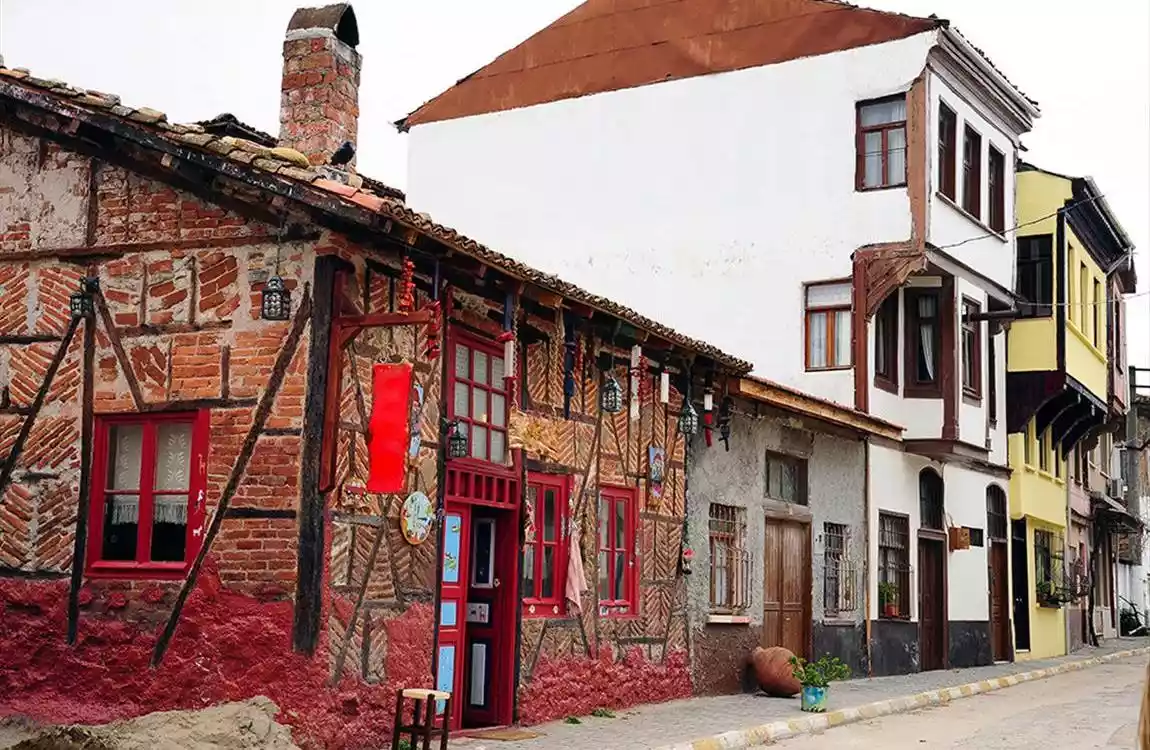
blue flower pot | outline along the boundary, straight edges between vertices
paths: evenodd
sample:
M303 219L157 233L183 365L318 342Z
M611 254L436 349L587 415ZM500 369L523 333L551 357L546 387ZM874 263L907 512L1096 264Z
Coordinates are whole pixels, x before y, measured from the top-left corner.
M820 713L825 712L826 708L827 687L803 686L801 694L801 711Z

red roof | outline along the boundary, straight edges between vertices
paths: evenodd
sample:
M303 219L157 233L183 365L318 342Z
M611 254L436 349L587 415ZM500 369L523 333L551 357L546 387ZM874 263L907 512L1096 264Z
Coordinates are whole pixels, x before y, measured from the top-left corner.
M397 124L402 130L415 125L488 113L677 79L762 66L905 38L937 28L946 22L862 8L834 0L589 0L421 107Z

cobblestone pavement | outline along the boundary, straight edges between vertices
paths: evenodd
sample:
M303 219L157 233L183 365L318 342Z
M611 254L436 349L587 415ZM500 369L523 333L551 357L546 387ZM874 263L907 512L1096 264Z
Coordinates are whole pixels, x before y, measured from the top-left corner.
M642 706L617 713L615 718L580 717L581 724L568 724L561 721L529 728L542 736L534 739L510 742L464 738L452 741L451 746L462 750L648 750L724 732L802 716L797 698L783 699L743 694L696 698ZM828 709L851 707L885 699L1042 668L1150 645L1150 638L1123 638L1110 640L1100 648L1084 648L1069 656L967 669L938 671L835 683L829 691ZM1014 687L1001 692L1019 689Z

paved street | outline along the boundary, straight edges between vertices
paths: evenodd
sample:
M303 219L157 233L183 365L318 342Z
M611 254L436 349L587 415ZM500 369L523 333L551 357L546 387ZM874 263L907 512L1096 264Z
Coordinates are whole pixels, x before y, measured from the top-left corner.
M773 745L781 750L879 750L973 748L984 750L1070 749L1111 748L1117 750L1136 750L1137 721L1146 672L1145 658L1115 662L953 702L947 705L832 729L818 735L793 739Z

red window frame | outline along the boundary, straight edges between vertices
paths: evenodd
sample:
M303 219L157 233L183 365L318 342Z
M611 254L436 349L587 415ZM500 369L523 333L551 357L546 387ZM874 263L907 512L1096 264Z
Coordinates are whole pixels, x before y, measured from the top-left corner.
M209 410L190 412L168 412L122 415L96 415L94 429L92 487L86 572L91 577L142 579L175 579L184 577L198 552L203 533L210 418ZM154 489L157 426L166 423L187 423L192 425L192 439L187 496L188 504L184 560L179 562L158 562L150 560L155 496L185 494L168 488ZM108 492L107 469L110 428L125 425L143 425L139 490L133 492L114 489L116 495L137 494L139 498L136 550L136 559L132 561L104 560L103 555L105 509Z
M528 506L525 510L534 517L535 540L525 540L521 558L521 595L524 606L524 617L552 617L565 615L566 606L565 585L570 536L568 525L571 476L528 473ZM554 491L556 500L555 531L553 539L549 541L546 537L544 521L544 493L549 490ZM551 581L551 594L545 597L542 592L544 555L546 549L551 549L553 562ZM532 589L529 593L523 586L525 582L522 572L526 571L528 550L532 550ZM530 497L531 490L536 490L533 503Z
M628 616L636 614L637 580L639 567L636 552L636 537L638 497L636 487L602 486L599 495L597 547L597 569L600 577L596 581L601 616ZM618 546L618 514L616 510L618 505L623 505L623 518L624 526L622 547ZM617 575L620 552L627 568L620 580ZM605 582L601 578L605 559L608 577ZM617 590L616 584L621 580L623 591ZM607 587L606 597L603 591L604 582Z
M449 419L466 426L469 455L467 461L474 461L489 465L505 466L507 457L511 452L507 440L507 427L512 395L507 389L507 364L504 360L504 376L499 383L481 383L475 380L474 352L483 352L487 357L487 380L491 381L492 359L504 359L504 348L497 343L471 335L453 332L449 338L447 398ZM486 392L488 422L474 418L473 398L476 389ZM504 397L503 426L492 425L490 404L493 393ZM457 346L464 346L469 350L468 377L463 379L456 374ZM462 415L456 413L455 389L457 383L466 385L468 389L468 404L467 413ZM503 434L504 461L491 461L491 444L493 431ZM475 453L474 430L476 424L486 430L484 449L484 458L476 458Z

